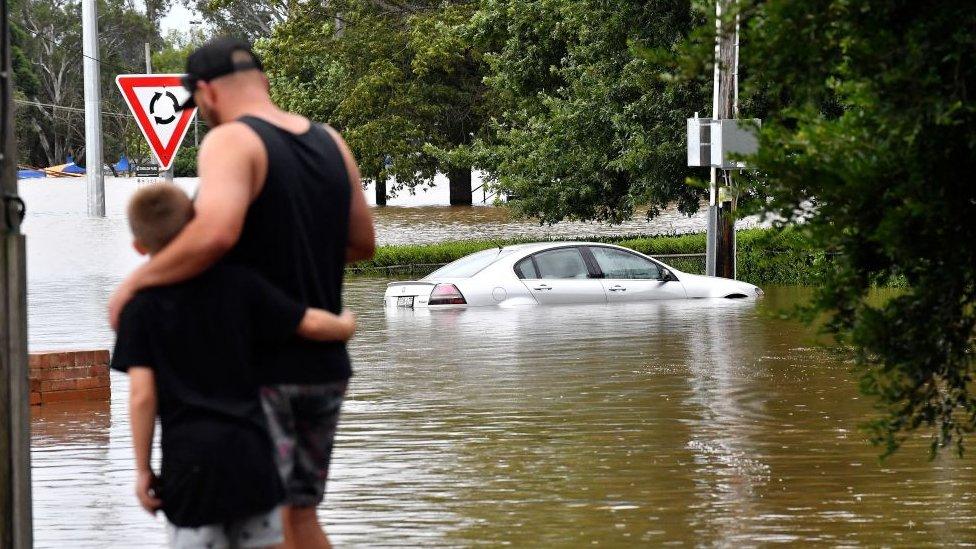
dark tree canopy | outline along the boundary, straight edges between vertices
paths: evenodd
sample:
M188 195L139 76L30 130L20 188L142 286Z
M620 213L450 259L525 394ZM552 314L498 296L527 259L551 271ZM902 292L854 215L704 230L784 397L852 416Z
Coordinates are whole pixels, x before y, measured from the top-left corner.
M673 202L684 212L697 211L703 190L686 184L686 178L693 173L686 165L684 120L708 105L708 91L698 84L669 82L661 78L666 66L641 50L673 51L697 24L689 1L668 2L571 0L484 0L472 24L491 70L486 78L497 106L492 111L494 133L479 145L479 162L496 180L500 187L516 196L515 206L523 213L551 223L567 218L620 221L631 216L637 208L648 208L650 216Z
M470 171L471 162L465 148L480 131L485 120L483 66L479 52L469 45L466 26L474 7L466 2L443 2L400 6L367 0L346 0L303 5L265 41L258 42L273 83L273 96L283 106L317 120L328 122L340 129L355 152L364 176L369 179L396 178L397 188L431 183L435 174L460 169Z
M874 440L893 452L910 432L924 427L932 433L933 450L955 442L961 451L964 436L976 429L976 399L973 392L974 329L976 325L976 210L976 104L971 94L976 88L976 6L968 1L922 2L909 0L852 2L836 0L802 2L768 0L745 9L743 63L752 69L746 92L768 108L757 162L765 192L772 198L768 208L787 219L804 219L800 226L818 246L839 252L833 269L817 291L812 313L828 313L827 329L856 350L863 392L875 396L882 415L873 425ZM894 280L907 284L902 294L881 304L868 298L874 286Z

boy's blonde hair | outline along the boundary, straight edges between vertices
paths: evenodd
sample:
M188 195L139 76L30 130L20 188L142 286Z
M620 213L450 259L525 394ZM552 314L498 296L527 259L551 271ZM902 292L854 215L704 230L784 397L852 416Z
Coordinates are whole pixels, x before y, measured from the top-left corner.
M131 199L127 210L130 228L136 240L151 253L156 253L167 245L193 217L193 203L183 190L174 185L165 183L156 183L138 190Z

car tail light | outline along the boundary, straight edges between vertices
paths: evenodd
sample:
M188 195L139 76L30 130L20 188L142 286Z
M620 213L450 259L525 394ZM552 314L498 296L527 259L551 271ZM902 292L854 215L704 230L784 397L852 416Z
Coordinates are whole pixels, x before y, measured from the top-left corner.
M433 290L429 299L428 305L466 304L466 300L458 289L454 284L437 284Z

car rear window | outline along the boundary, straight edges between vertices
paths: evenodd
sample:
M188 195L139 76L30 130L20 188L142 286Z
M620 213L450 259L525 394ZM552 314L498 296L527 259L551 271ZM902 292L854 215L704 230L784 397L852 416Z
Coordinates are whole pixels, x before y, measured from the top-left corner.
M505 256L512 252L512 250L494 248L469 255L448 264L427 276L426 279L443 278L467 278L476 274L500 258Z
M584 260L578 248L561 248L541 252L534 255L539 278L544 279L583 279L588 278L589 274Z
M515 267L516 276L521 279L535 279L539 278L532 257L530 256L518 262Z

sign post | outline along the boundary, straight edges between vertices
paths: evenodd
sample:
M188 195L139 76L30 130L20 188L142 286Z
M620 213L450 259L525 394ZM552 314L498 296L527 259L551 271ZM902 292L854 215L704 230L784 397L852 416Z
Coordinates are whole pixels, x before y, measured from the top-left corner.
M177 111L178 107L190 94L181 84L181 74L131 74L117 76L116 82L128 107L134 116L139 127L157 161L161 172L170 169L182 142L196 113L196 108Z

